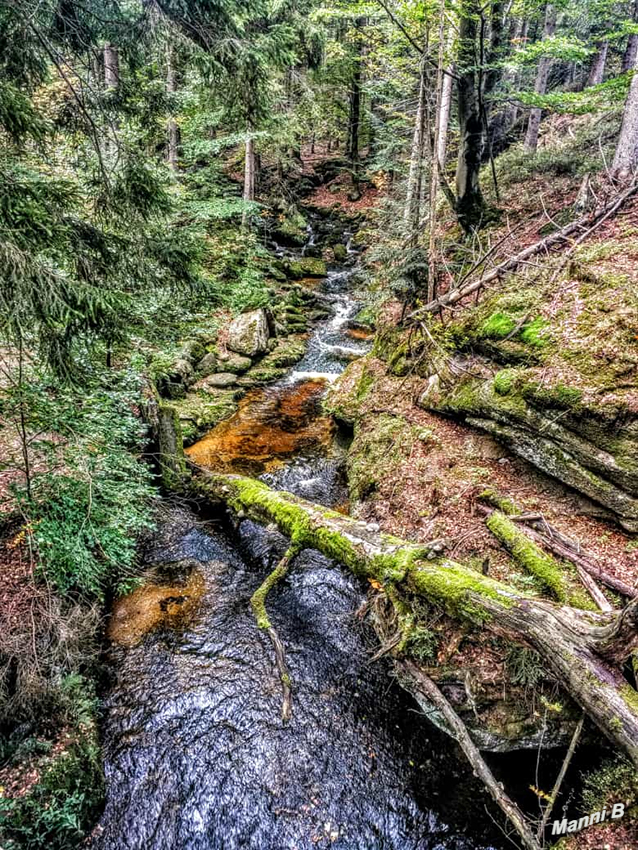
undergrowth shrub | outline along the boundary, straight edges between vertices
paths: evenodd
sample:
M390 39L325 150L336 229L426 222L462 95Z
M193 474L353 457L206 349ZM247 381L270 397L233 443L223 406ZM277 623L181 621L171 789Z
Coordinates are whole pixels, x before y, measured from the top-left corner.
M606 805L614 802L621 801L632 806L638 805L638 776L632 764L621 756L617 755L606 759L601 766L586 775L583 782L583 790L582 795L584 811L591 812L601 809Z
M70 731L63 734L54 748L51 743L30 739L15 750L10 759L10 763L18 763L35 755L36 759L31 762L39 777L23 796L8 798L0 795L0 834L3 850L69 850L77 848L97 817L102 803L104 787L100 750L95 720L97 702L92 684L81 675L66 677L61 686L61 691L68 703Z
M137 535L152 525L153 490L150 469L141 461L145 432L135 405L141 403L141 385L134 373L124 372L93 377L84 389L57 385L38 375L17 396L5 400L5 406L18 405L25 412L30 432L35 435L29 442L31 458L31 481L13 488L27 522L27 529L36 551L38 568L59 593L78 592L84 596L101 598L107 586L126 586L133 573Z

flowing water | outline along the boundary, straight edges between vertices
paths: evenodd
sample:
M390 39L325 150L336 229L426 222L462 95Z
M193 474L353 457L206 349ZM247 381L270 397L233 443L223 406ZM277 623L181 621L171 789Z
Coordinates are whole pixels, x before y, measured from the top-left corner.
M269 595L268 609L284 643L293 684L293 714L287 725L281 721L281 687L269 639L255 628L249 598L287 546L279 532L244 521L233 527L209 522L183 509L170 509L145 556L173 582L188 568L197 573L198 612L179 627L151 633L141 642L112 647L113 679L107 698L104 734L107 804L92 844L94 850L307 850L331 847L343 850L471 850L490 847L490 823L485 816L482 789L457 755L450 740L437 733L391 676L384 661L371 663L375 640L361 617L367 590L350 573L313 551L299 555L287 580ZM341 472L343 452L332 422L320 413L320 397L326 382L343 370L343 347L362 351L366 345L347 336L347 322L359 309L355 294L350 291L350 271L331 272L323 287L335 313L313 331L307 355L279 385L247 394L237 414L192 449L200 460L260 476L269 483L327 505L345 504L346 492Z

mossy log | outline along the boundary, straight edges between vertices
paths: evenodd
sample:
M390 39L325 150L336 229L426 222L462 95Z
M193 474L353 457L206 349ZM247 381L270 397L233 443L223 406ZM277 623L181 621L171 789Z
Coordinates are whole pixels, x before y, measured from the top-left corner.
M359 576L372 578L386 586L394 586L439 605L452 617L470 621L530 645L540 654L546 667L610 740L614 742L638 765L638 694L621 675L622 664L638 644L638 599L633 600L619 615L603 614L562 606L522 593L517 589L478 573L445 557L438 556L426 545L415 544L371 529L367 524L284 492L273 490L263 483L241 476L205 473L195 477L193 486L200 497L223 502L240 515L264 524L275 523L297 548L313 548L346 566Z
M593 604L602 611L611 612L613 607L602 593L588 573L576 566L576 570L582 584L594 602L590 603L580 590L571 588L568 575L563 565L547 554L530 537L535 534L532 530L518 526L504 512L487 510L488 514L486 520L487 527L510 553L513 559L532 575L560 602L569 604L578 608L591 608Z

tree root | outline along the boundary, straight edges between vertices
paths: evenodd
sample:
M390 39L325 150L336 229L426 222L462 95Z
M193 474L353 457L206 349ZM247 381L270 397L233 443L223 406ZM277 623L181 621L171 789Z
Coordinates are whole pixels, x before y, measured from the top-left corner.
M290 719L292 711L292 698L291 677L286 663L284 646L276 630L270 621L265 605L266 597L275 585L285 577L288 572L293 559L302 548L293 544L288 549L277 565L251 597L251 605L258 627L269 635L275 651L275 658L283 690L282 719L284 723Z

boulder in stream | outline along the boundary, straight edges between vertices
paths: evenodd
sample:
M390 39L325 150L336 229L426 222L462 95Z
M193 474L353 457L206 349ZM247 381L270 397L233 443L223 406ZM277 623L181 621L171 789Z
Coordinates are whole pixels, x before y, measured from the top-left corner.
M258 309L240 315L231 322L228 332L227 348L236 353L250 358L265 353L268 349L269 330L267 317L264 309Z

